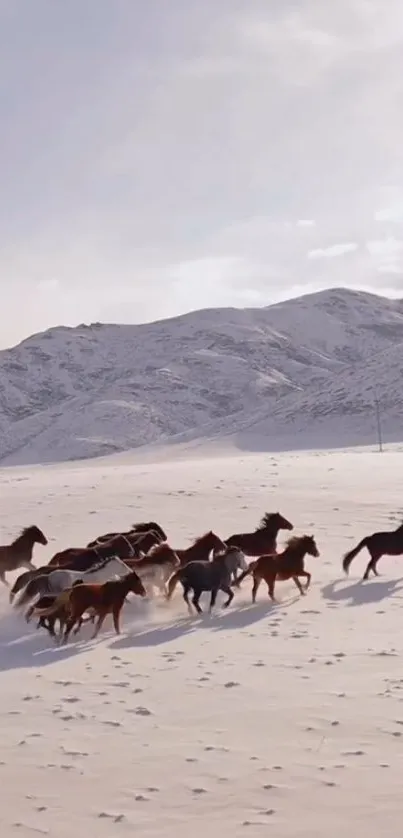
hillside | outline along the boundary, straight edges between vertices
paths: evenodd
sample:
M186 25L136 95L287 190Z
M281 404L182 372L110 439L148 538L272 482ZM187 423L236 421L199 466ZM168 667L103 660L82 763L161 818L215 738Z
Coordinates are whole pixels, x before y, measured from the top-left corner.
M373 434L373 381L382 397L385 429L390 438L399 438L402 409L401 383L403 368L403 302L343 289L332 289L261 309L216 309L200 311L163 321L136 326L96 324L74 328L59 327L29 338L14 348L0 352L0 460L3 464L45 462L90 457L156 442L209 435L234 434L240 447L276 448L284 442L292 447L302 447L318 432L327 445L334 445L340 435L344 442L361 441L361 432Z

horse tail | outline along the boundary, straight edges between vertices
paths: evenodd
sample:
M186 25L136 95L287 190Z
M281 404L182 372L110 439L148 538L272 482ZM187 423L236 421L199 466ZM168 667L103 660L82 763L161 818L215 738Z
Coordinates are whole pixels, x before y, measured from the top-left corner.
M34 597L40 592L40 585L39 581L40 577L36 577L28 581L28 582L23 589L17 602L14 603L14 608L18 609L18 610L24 606Z
M167 591L166 596L167 600L170 600L173 594L177 584L181 579L181 575L184 569L181 567L171 575L167 583Z
M361 540L357 546L353 549L345 554L343 559L342 566L345 573L348 574L349 568L353 560L366 545L368 548L369 537L365 537L365 538Z
M59 611L62 607L66 607L70 600L70 595L73 588L68 588L59 594L53 601L52 605L45 607L41 608L35 607L34 614L39 617L44 617L51 616Z
M237 584L239 585L246 577L247 576L252 574L255 569L257 565L257 560L251 562L247 569L237 578Z

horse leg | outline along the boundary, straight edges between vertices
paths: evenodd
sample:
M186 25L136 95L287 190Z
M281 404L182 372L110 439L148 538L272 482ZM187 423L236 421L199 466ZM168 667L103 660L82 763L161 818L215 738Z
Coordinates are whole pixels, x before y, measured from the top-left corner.
M377 570L377 564L382 554L370 552L371 559L368 564L364 575L362 580L366 580L369 578L369 574L371 569L375 576L380 576Z
M82 626L88 620L86 620L81 617L77 620L77 624L73 632L74 636L76 636L79 632Z
M307 579L305 587L305 591L307 591L310 585L311 581L311 575L309 572L305 571L301 571L299 574L299 576L301 576Z
M218 592L218 588L212 588L211 593L209 611L211 613L213 608L215 605Z
M183 598L187 605L189 614L191 616L193 612L192 611L189 599L190 586L184 586Z
M98 617L98 621L96 625L95 630L92 636L92 639L95 639L98 635L101 629L108 612L104 610L104 611L100 612L99 616Z
M122 606L120 603L114 606L112 614L113 618L113 622L116 634L120 634L120 630L119 619L122 608Z
M29 570L35 570L37 569L35 565L29 560L25 561L22 566L27 568Z
M276 578L276 574L271 575L267 581L269 597L270 597L272 601L276 603L277 601L274 595L275 584Z
M5 577L5 572L3 571L1 572L0 573L0 580L5 586L9 588L10 586Z
M232 583L235 587L240 588L240 584L238 581L238 577L237 570L234 570L232 573L232 577L233 581Z
M55 627L56 618L54 617L50 617L46 618L43 625L47 630L52 638L56 638Z
M198 613L198 614L203 613L200 605L199 602L200 597L202 593L202 590L197 589L195 590L194 588L194 594L192 600L192 602Z
M31 606L30 606L25 615L25 619L27 623L29 623L33 613L35 609L35 604Z
M254 575L253 579L254 577L252 592L252 603L255 604L256 602L256 596L262 580L261 577L256 576Z
M76 615L70 615L66 621L64 627L64 634L63 632L63 627L60 634L62 643L66 643L70 634L71 630L72 630L76 623Z
M36 628L37 630L40 628L45 628L52 637L54 636L54 632L52 632L48 618L41 616L38 621Z
M301 595L305 595L305 592L299 580L298 576L293 576L292 578L299 591Z
M223 586L222 585L221 590L228 595L228 599L226 601L223 605L224 608L228 608L234 597L234 593L233 592L229 586Z

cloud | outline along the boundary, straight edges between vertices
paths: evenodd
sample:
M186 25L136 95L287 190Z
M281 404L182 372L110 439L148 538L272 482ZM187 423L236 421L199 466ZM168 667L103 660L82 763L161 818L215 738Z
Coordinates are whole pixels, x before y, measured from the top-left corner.
M403 189L399 138L402 134L400 63L403 43L403 15L399 1L343 0L328 5L314 1L268 3L264 0L207 0L203 3L109 0L52 4L42 0L26 6L0 1L0 71L5 84L0 109L2 132L0 227L0 280L3 285L3 346L51 324L103 319L138 322L200 306L266 304L295 290L338 284L392 291L400 287L401 252L386 255L367 242L400 241L398 225L403 222ZM22 315L21 299L36 299ZM346 242L350 251L334 252Z
M326 248L320 248L309 251L307 255L309 259L315 259L332 258L344 255L356 251L358 247L357 243L351 242L343 243L332 245Z

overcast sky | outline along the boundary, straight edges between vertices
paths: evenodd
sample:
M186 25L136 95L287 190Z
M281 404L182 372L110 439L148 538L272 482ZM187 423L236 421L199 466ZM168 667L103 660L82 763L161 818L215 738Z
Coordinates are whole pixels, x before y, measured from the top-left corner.
M358 287L403 297L403 3L399 0L69 0L0 0L0 167L0 261L2 293L0 346L6 346L51 325L98 321L141 322L209 305L266 305L278 299L332 285Z

